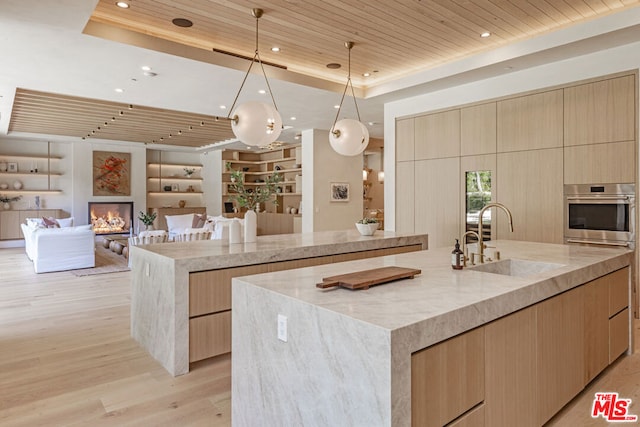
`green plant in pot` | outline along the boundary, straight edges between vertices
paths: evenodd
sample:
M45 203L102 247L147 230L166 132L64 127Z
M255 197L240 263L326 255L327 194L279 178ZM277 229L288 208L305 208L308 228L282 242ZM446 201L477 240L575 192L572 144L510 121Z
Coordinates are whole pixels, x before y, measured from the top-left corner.
M368 218L366 217L361 219L356 222L356 227L360 233L360 234L365 236L369 236L373 235L379 226L378 220L375 218Z
M153 213L149 214L142 211L140 211L138 217L139 221L141 221L145 226L146 230L151 230L153 227L153 223L157 217L157 213Z
M229 200L235 202L240 208L244 208L255 211L259 204L269 202L278 205L277 200L271 196L277 192L277 186L282 180L282 175L277 172L271 175L267 176L265 180L258 185L254 186L247 186L245 182L245 174L243 171L235 170L231 167L231 163L227 161L226 167L230 174L231 182L229 185L229 190L232 194L229 196Z

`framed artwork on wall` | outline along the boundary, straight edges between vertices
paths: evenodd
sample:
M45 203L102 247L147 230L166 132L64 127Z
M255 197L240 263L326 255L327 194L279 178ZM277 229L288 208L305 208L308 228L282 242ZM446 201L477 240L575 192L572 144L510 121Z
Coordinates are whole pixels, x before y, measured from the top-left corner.
M330 202L349 202L349 183L330 183Z
M131 196L131 191L130 170L131 158L131 153L93 151L93 196Z

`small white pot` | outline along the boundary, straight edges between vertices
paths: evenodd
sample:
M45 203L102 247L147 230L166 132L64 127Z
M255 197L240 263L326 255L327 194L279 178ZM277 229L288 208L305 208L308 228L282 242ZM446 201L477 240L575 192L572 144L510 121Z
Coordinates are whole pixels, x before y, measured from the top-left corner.
M370 236L374 234L374 232L378 229L379 223L370 223L368 224L356 223L356 226L361 235L368 236Z

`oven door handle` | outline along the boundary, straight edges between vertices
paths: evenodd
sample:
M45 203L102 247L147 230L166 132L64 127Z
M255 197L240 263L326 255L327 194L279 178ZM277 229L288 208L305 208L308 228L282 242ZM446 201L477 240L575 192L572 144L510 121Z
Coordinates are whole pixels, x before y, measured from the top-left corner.
M600 200L604 201L609 200L625 200L629 201L630 197L625 195L626 196L566 196L567 200Z
M569 243L581 243L599 245L608 246L612 246L629 247L629 243L627 242L621 243L623 242L605 242L599 241L585 240L567 239L566 241Z

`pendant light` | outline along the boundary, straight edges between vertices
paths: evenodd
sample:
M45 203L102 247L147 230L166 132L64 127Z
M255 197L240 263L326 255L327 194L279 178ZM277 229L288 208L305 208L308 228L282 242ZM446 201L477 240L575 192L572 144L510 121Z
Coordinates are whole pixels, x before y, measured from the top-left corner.
M231 120L232 130L238 139L247 145L252 146L266 146L274 142L279 136L282 130L282 119L277 109L273 95L259 54L258 45L258 26L259 20L264 11L258 8L253 8L252 14L256 19L256 42L255 53L248 70L243 80L240 88L229 111L227 119ZM236 103L253 65L257 61L260 65L273 105L256 101L247 102L241 105L234 111Z
M329 135L330 144L337 153L347 156L354 156L363 152L367 146L369 141L369 134L365 125L361 123L360 116L351 79L350 66L351 50L355 43L350 41L344 43L349 52L348 71L348 77L335 120ZM338 121L339 116L347 89L351 84L351 92L355 106L358 120L350 119L343 119Z

